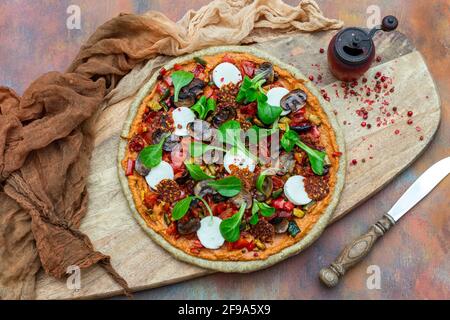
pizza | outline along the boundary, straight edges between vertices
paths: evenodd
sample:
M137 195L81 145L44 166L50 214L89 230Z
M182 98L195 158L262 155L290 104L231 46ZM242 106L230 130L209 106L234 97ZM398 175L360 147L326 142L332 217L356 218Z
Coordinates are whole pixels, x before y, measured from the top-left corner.
M249 47L216 47L197 52L174 60L159 70L141 90L133 104L124 127L119 148L119 177L131 209L138 222L156 242L179 259L206 268L228 272L248 272L269 266L301 251L318 237L326 225L338 201L343 184L345 161L343 138L329 103L323 99L313 84L296 69L262 52Z

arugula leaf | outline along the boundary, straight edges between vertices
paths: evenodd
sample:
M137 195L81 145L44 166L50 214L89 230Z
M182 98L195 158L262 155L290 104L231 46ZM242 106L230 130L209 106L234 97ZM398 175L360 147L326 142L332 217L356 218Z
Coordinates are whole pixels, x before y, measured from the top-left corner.
M232 242L236 242L240 237L240 228L241 222L245 212L246 205L247 204L243 203L240 208L239 212L238 212L231 217L222 221L219 228L222 235L226 241Z
M211 111L215 111L216 109L216 102L214 99L210 98L207 99L205 96L203 96L190 108L197 113L200 119L204 120L209 112Z
M182 88L190 83L194 78L194 74L190 72L189 72L181 70L173 72L171 76L174 88L174 102L178 102L179 93Z
M324 163L326 155L325 152L313 149L302 142L300 138L296 132L288 129L283 136L281 140L281 146L288 152L292 151L292 150L296 144L299 147L307 153L313 172L318 175L322 175L324 171Z
M282 112L283 111L281 107L277 106L271 106L271 105L267 103L268 98L266 97L268 96L263 93L259 93L257 97L257 111L258 117L264 124L269 125L273 123L278 119Z
M189 152L191 156L195 158L200 157L205 153L211 150L216 150L226 152L224 151L227 151L220 147L212 145L205 144L200 142L192 142L189 147Z
M265 73L263 72L251 79L247 76L244 77L240 90L236 98L236 102L240 103L244 102L249 103L256 101L259 93L263 92L262 86L265 82Z
M210 176L205 173L198 164L185 163L187 169L192 178L197 181L212 179L214 178L214 176Z
M191 203L193 199L192 195L187 197L177 202L174 207L172 212L172 216L175 221L179 220L185 216L188 211Z
M231 176L218 180L209 182L208 185L209 186L216 190L217 192L223 196L228 197L233 197L235 196L241 191L242 187L242 183L237 177Z
M162 148L165 141L169 134L166 134L161 140L158 144L145 147L140 153L139 155L139 159L145 167L149 168L153 168L157 166L161 163L162 159Z

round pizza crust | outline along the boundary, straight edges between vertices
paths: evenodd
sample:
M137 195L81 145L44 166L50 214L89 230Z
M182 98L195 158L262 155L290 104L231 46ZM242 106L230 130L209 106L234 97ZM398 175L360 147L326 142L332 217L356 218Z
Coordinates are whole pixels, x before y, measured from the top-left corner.
M297 69L264 52L251 47L239 46L214 47L195 52L172 60L163 67L167 70L172 69L174 65L191 60L195 57L199 56L212 55L227 52L234 52L247 53L266 60L279 67L288 71L297 79L304 80L304 84L319 101L322 108L327 115L330 123L334 131L339 150L343 150L343 154L340 158L334 190L329 204L319 219L305 237L296 243L263 260L245 261L229 261L209 260L192 256L173 246L146 224L145 220L140 215L135 206L132 194L129 188L128 181L121 166L121 162L125 155L128 140L122 139L119 144L118 161L118 174L126 198L134 218L152 239L177 259L203 268L224 272L233 272L244 273L251 272L269 267L299 253L313 243L321 234L327 225L339 201L340 195L344 185L346 161L345 152L345 144L342 131L333 112L331 104L324 99L317 88ZM143 100L150 92L157 80L158 73L155 73L149 81L141 88L131 106L123 128L121 136L128 136L131 125Z

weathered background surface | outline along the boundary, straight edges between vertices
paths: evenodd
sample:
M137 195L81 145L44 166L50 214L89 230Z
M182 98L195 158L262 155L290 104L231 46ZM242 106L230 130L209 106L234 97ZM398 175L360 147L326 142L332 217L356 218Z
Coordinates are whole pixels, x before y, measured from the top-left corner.
M326 289L317 281L317 273L322 266L332 261L346 243L364 231L386 211L416 178L421 173L434 162L450 155L450 79L447 74L450 69L449 45L450 2L446 0L428 2L399 0L330 1L317 0L327 16L343 19L346 25L365 25L368 15L365 10L371 5L379 5L382 15L394 13L400 20L399 30L410 36L412 41L424 56L439 88L442 104L442 122L434 140L422 156L407 170L379 193L346 217L329 227L322 237L310 248L302 254L267 270L248 275L234 275L218 274L136 294L135 298L160 299L245 298L268 299L334 299L403 299L450 299L450 222L449 218L450 198L450 178L443 181L436 190L417 206L381 241L369 257L347 275L338 288ZM121 12L144 12L148 10L160 10L174 20L179 19L188 8L196 9L210 1L203 0L152 1L140 0L107 0L94 2L85 0L60 1L52 0L31 1L21 0L7 0L0 2L0 84L9 86L21 93L33 79L42 73L52 70L64 70L78 51L79 47L100 24ZM80 5L82 14L82 29L69 31L66 27L66 9L71 4ZM366 271L369 265L379 265L381 272L381 290L368 290L366 286L367 275ZM295 5L295 0L285 1Z

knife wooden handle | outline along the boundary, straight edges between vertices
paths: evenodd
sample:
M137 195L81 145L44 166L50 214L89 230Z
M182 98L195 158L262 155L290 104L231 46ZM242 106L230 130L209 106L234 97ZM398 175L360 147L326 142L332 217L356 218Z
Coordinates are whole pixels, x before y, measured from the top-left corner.
M319 276L322 282L329 287L334 287L338 282L340 277L344 275L346 271L359 262L369 253L375 242L389 230L396 222L388 215L384 215L380 220L370 227L368 231L363 235L359 237L345 248L333 263L328 268L324 268L320 270Z

